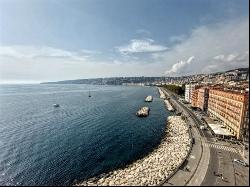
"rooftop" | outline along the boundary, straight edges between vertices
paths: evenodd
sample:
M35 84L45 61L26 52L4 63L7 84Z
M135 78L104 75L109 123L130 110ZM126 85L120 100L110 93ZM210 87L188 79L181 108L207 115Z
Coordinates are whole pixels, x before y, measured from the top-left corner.
M230 136L234 136L233 134L222 125L216 122L212 119L208 117L203 117L203 118L207 124L212 130L215 133L213 134L219 135Z

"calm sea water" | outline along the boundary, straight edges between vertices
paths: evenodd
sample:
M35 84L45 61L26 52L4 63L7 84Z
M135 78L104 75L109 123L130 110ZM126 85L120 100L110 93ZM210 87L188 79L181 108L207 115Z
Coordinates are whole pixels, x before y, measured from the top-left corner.
M153 87L105 86L81 85L0 85L0 185L70 185L82 180L89 178L122 166L150 152L159 142L164 131L166 118L168 115L164 107L164 103L159 97L157 89ZM143 105L147 105L151 107L150 115L146 118L139 118L135 116L135 112ZM152 103L144 103L144 98L148 95L153 95L154 99ZM57 108L52 107L54 103L59 103L61 107ZM92 97L88 97L89 89Z

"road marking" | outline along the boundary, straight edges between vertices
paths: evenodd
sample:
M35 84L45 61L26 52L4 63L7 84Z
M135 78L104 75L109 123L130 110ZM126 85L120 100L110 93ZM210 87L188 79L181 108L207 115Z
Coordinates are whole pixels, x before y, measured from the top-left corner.
M232 152L237 153L237 150L234 148L226 146L214 144L206 143L204 145L207 147L209 147L222 150L228 151Z

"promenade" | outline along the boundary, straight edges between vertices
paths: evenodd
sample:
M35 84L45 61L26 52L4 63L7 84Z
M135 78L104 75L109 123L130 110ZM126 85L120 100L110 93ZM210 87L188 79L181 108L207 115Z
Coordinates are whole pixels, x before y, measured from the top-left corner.
M178 102L172 94L168 92L164 89L163 92L169 97L170 97L172 103L177 110L177 111L182 113L183 115L187 117L188 124L189 124L191 128L191 132L195 142L194 142L191 153L190 153L188 157L184 163L175 174L164 183L163 186L181 186L188 185L192 186L194 185L196 186L201 185L202 182L205 177L208 166L209 159L210 155L209 148L202 146L204 145L204 141L200 133L195 126L195 121L185 108Z

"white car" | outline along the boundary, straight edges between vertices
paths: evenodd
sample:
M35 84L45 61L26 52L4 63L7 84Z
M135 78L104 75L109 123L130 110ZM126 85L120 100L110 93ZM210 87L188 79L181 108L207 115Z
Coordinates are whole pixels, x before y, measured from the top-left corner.
M234 159L233 161L246 167L249 165L247 163L243 161L238 159Z
M200 128L202 130L206 130L206 127L201 125Z

